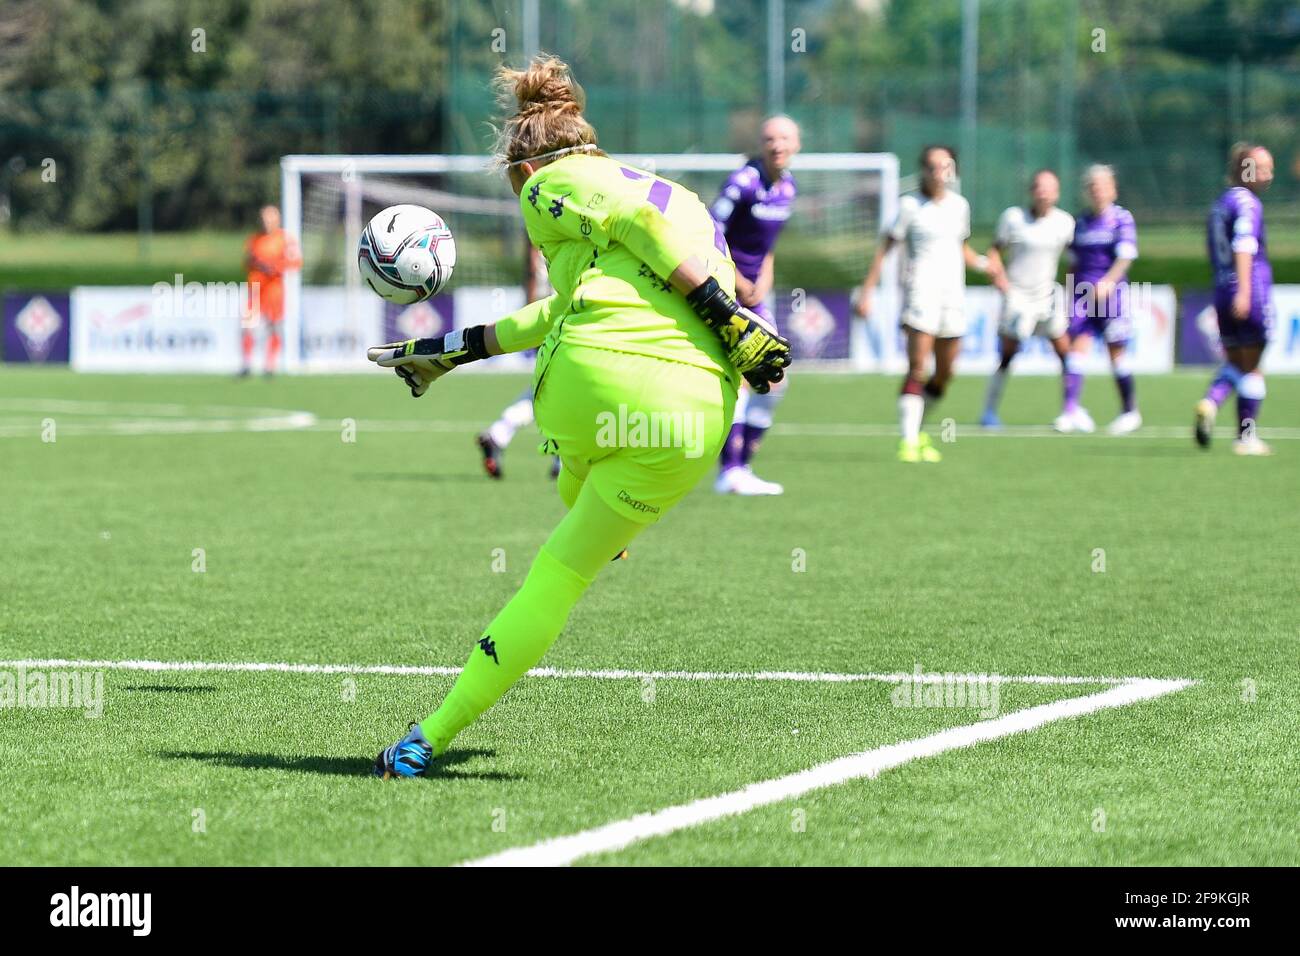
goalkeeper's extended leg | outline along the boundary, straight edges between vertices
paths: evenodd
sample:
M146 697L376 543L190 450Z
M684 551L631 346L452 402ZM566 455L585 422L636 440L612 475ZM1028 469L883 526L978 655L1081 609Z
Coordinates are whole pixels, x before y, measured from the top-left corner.
M486 628L456 682L438 709L417 726L423 745L400 750L400 744L386 750L376 761L376 775L421 776L452 739L500 698L526 672L535 665L558 636L572 609L598 572L646 526L614 512L593 488L584 485L566 469L561 476L562 487L567 474L579 489L570 511L540 550L520 590ZM410 765L388 767L388 754L412 759Z

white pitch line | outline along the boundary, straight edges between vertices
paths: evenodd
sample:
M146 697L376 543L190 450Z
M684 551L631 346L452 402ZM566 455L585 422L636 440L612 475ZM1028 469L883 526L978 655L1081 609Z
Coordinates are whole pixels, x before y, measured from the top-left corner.
M540 667L528 670L526 676L561 679L726 681L739 682L854 683L864 682L937 684L951 682L981 682L993 684L1079 685L1127 685L1152 678L1099 676L1015 675L934 672L856 673L779 671L730 672L614 669L575 669ZM223 672L323 674L363 674L409 676L457 676L463 669L457 666L405 665L316 664L310 663L62 659L0 659L0 668L106 670L158 672Z
M1140 438L1190 441L1192 434L1191 426L1144 426L1136 432L1121 436L1063 434L1046 425L1012 425L997 429L984 429L973 423L957 423L959 438L1070 439L1119 437L1125 439ZM776 423L770 431L777 436L816 438L852 438L897 437L898 423ZM359 419L356 423L357 433L473 433L464 421L428 419ZM1261 427L1257 431L1260 437L1273 440L1300 440L1300 427ZM340 427L333 422L322 421L302 431L336 432ZM1215 436L1226 439L1235 437L1236 430L1224 425L1215 430Z
M1030 707L990 720L954 728L927 736L832 760L790 775L751 784L739 790L632 817L567 836L544 840L534 845L507 850L460 864L466 866L563 866L593 854L617 851L641 841L752 810L856 779L869 778L912 761L1042 727L1053 722L1152 699L1189 687L1193 681L1181 680L1139 679L1101 692Z

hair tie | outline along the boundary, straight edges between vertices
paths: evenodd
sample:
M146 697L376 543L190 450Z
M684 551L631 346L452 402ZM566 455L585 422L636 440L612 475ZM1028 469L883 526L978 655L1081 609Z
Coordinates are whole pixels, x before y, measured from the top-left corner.
M567 147L555 150L535 156L526 157L507 163L506 166L511 167L519 165L526 162L549 159L570 153L582 151L583 152L597 150L600 148L595 144L579 144L581 145Z

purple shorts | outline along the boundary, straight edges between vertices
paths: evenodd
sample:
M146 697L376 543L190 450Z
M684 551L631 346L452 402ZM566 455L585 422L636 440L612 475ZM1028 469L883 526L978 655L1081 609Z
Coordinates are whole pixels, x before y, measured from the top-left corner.
M1274 311L1271 299L1260 301L1258 297L1253 297L1250 314L1246 319L1240 320L1233 318L1232 309L1233 294L1231 290L1216 290L1215 303L1221 344L1226 348L1266 345L1270 338L1274 320Z
M1116 286L1110 297L1104 300L1098 300L1091 283L1079 283L1075 288L1068 333L1071 339L1086 335L1102 338L1105 342L1115 344L1127 342L1132 338L1132 320L1129 305L1129 288L1126 282Z

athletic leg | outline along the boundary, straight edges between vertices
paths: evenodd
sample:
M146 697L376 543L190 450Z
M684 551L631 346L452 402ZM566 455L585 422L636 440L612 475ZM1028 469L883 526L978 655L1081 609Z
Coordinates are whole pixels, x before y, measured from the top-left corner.
M280 323L276 321L268 324L266 363L263 373L269 375L276 371L281 349Z
M738 472L745 467L745 423L747 406L752 393L744 383L739 390L732 422L719 457L719 477L714 489L720 493L729 493L733 491Z
M485 432L500 449L508 447L517 431L532 424L534 419L533 394L531 386L523 391L511 404L504 409L500 417Z
M1080 402L1084 382L1083 360L1091 346L1092 338L1081 322L1076 322L1077 329L1070 333L1068 349L1063 358L1063 403L1062 412L1052 424L1058 432L1093 432L1095 426L1090 416Z
M436 711L419 724L435 756L445 750L453 737L495 703L523 674L534 667L561 632L572 609L610 556L623 550L646 525L614 512L594 489L581 482L566 468L561 472L580 488L571 509L538 553L521 588L483 632L455 684Z
M1016 338L1003 334L1000 340L1001 351L999 365L990 378L986 395L985 407L981 422L984 427L996 428L1000 426L998 410L1012 362L1020 347L1020 343Z
M1264 346L1259 345L1237 347L1230 351L1230 362L1243 372L1237 386L1238 438L1235 450L1243 454L1269 454L1269 449L1256 435L1259 413L1266 394L1266 382L1259 368Z
M935 338L933 346L935 363L935 371L924 386L923 393L927 411L942 398L954 374L955 362L960 350L961 339L956 337Z
M1136 409L1134 376L1131 370L1131 364L1125 342L1108 343L1108 351L1110 356L1114 378L1119 396L1123 414L1132 412Z
M901 439L907 443L917 443L925 406L923 395L926 377L926 370L934 350L935 336L909 328L906 331L907 340L908 372L901 386L898 407Z
M532 424L535 419L533 392L530 384L502 413L496 421L475 438L482 454L484 470L490 477L500 479L503 475L502 454L511 442L517 430ZM553 468L553 477L558 477L558 470Z
M1142 419L1136 405L1135 392L1135 382L1127 347L1127 340L1107 342L1114 377L1121 403L1121 412L1110 424L1107 429L1109 434L1118 435L1131 433L1141 426Z

